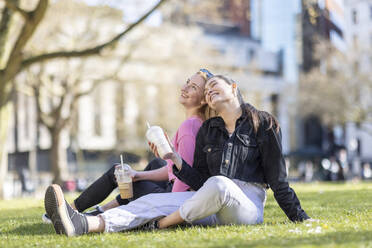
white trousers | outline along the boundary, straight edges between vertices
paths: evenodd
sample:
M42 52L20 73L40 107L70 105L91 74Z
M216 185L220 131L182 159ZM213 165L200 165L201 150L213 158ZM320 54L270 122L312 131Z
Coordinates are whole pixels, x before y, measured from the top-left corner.
M241 224L257 224L263 222L263 211L266 198L266 189L262 186L233 179L229 179L223 176L215 176L208 179L202 187L196 192L153 193L139 198L129 203L107 211L101 215L105 222L105 232L116 232L133 229L153 220L166 216L179 209L182 218L188 223L206 225Z

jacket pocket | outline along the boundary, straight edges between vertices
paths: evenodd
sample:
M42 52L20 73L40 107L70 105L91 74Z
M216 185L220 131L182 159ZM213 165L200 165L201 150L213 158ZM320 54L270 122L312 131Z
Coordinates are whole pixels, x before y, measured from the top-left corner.
M258 155L258 144L256 141L256 140L251 139L248 143L242 144L240 146L240 158L241 162L250 161L254 160Z
M218 167L221 163L222 157L222 151L223 151L222 147L221 147L214 145L207 145L203 148L203 152L207 153L206 154L206 160L209 168L216 167L218 164Z

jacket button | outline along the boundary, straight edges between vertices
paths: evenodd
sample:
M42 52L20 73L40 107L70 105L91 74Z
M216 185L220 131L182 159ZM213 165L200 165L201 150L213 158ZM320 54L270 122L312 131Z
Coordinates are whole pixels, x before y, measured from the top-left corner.
M227 158L225 161L225 164L228 164L229 162L229 160Z
M209 147L207 151L210 152L211 152L212 149L210 148Z

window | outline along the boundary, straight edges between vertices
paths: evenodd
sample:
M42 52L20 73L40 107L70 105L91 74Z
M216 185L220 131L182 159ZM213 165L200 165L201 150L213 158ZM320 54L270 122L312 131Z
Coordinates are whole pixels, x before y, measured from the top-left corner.
M352 10L352 20L353 24L357 24L357 20L358 22L357 17L357 12L354 8L354 10Z

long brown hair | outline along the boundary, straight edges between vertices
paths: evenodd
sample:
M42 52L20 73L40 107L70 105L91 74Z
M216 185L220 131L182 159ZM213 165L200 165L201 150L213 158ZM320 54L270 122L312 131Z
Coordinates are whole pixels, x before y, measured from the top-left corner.
M217 116L217 115L216 111L209 107L209 105L205 103L205 104L201 106L198 110L198 114L200 118L204 121L210 118Z
M270 124L269 125L267 129L274 128L275 132L279 132L279 127L280 129L279 123L275 117L269 113L265 111L262 111L257 109L252 105L244 101L244 100L240 91L238 87L237 88L237 97L243 112L246 112L248 117L249 118L256 134L257 134L259 128L262 123L266 121ZM233 80L222 75L216 75L212 77L207 80L210 80L214 78L217 78L222 80L228 84L231 85L235 83L236 84Z

